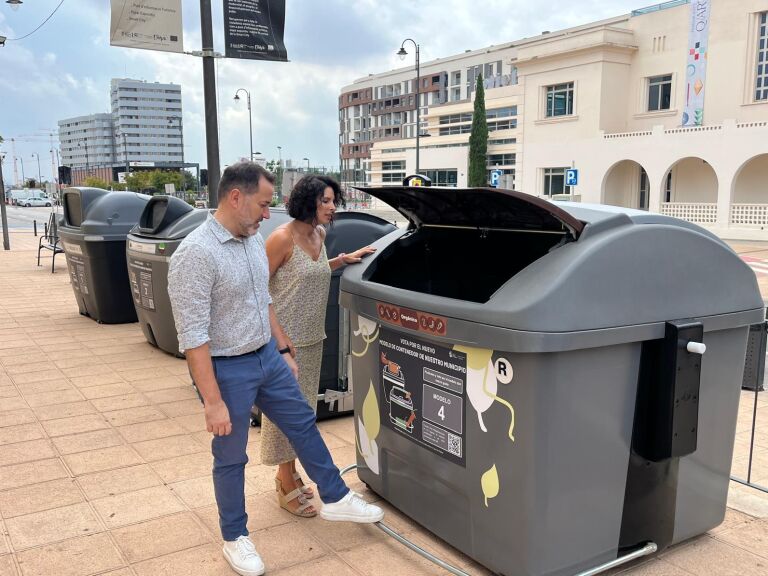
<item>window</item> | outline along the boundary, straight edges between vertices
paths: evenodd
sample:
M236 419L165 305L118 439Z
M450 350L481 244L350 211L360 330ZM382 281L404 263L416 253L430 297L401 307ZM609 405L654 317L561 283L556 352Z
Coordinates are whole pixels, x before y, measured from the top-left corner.
M487 156L487 165L491 167L495 166L506 165L511 165L515 164L516 157L516 153L505 153L503 154L491 154Z
M506 130L515 129L517 126L517 119L510 119L508 120L496 121L487 123L487 127L489 132L501 130Z
M569 115L573 115L574 83L568 83L555 85L546 87L546 117L555 117Z
M397 170L405 170L405 163L404 159L399 161L384 161L382 165L382 170L386 171Z
M546 168L544 171L544 187L543 194L546 196L550 196L562 194L571 194L571 187L565 185L565 172L568 168Z
M768 100L768 12L759 13L758 28L758 49L757 60L755 101L764 101Z
M667 176L665 184L665 202L671 202L672 188L672 172L671 169Z
M457 187L457 170L439 169L435 170L429 170L423 171L426 176L431 179L433 185L436 186Z
M496 108L487 110L486 115L487 119L503 118L508 117L517 116L517 106L509 106L511 107Z
M490 139L489 137L488 144L489 145L497 145L516 144L516 138L510 138Z
M405 172L391 172L387 173L382 173L382 182L387 183L402 183L405 177Z
M450 124L464 122L471 122L473 114L471 113L463 113L459 114L444 115L439 117L439 124Z
M463 134L471 132L471 124L465 124L463 125L458 125L446 127L441 127L439 130L439 135L441 136Z
M662 75L648 78L648 103L647 112L651 111L670 110L672 77L671 75Z

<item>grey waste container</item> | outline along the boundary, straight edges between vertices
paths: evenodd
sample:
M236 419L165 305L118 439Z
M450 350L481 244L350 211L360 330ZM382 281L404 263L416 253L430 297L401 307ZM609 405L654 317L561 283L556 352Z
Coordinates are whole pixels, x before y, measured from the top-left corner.
M155 196L147 204L137 225L131 230L126 247L126 256L133 300L140 325L148 342L169 353L182 357L179 351L177 335L167 288L170 258L186 236L203 223L209 214L209 210L193 208L180 199L164 196ZM290 220L285 211L272 209L270 218L261 222L260 233L265 237L276 227Z
M376 492L444 540L496 572L515 576L564 575L595 567L652 540L661 549L717 526L724 516L748 329L763 319L763 305L754 274L725 243L694 225L666 217L605 207L560 206L526 194L490 189L390 187L364 190L406 215L411 225L378 241L376 256L346 271L341 282L341 304L351 313L351 379L354 385L358 476Z
M165 196L155 196L147 204L138 222L127 237L126 256L130 286L138 320L145 337L149 343L167 352L181 357L167 289L168 268L170 257L185 237L206 219L208 211L194 209L187 203L177 198Z
M63 217L59 226L59 234L65 254L71 282L80 313L102 323L110 324L135 322L137 318L128 284L125 254L126 235L136 223L150 197L132 192L110 192L99 188L74 187L65 189L63 193Z

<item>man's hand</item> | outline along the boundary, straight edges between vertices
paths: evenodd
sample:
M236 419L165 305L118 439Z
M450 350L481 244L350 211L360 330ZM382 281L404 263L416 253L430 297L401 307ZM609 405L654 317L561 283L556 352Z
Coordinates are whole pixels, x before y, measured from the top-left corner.
M232 426L228 409L223 400L209 404L205 404L205 417L207 430L214 435L219 436L229 435L232 431Z
M298 379L298 366L295 361L293 357L289 354L283 354L282 356L285 361L293 374L294 378Z

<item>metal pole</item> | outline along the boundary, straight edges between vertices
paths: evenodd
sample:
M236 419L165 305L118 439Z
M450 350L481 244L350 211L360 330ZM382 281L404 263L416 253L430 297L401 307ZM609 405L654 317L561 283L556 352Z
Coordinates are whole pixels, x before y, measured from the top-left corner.
M34 153L34 157L35 155L37 159L38 171L38 187L40 187L42 183L39 153Z
M124 131L122 134L124 146L125 156L126 179L129 174L130 174L130 169L128 152L127 143L127 135Z
M3 246L6 251L10 250L10 246L7 217L6 208L6 200L2 167L4 156L0 156L0 218L2 223L3 233Z
M249 128L250 150L250 155L249 157L250 161L253 161L253 141L252 122L251 99L250 92L246 90L247 98L247 103L249 115Z
M26 188L26 180L24 168L23 157L19 156L19 160L21 165L22 175L22 188Z
M416 173L420 173L420 98L420 56L419 51L420 49L418 44L416 44L416 81L417 85L416 90L416 165Z
M218 200L217 191L220 178L220 166L218 132L218 122L216 104L216 86L214 60L214 51L211 9L211 0L200 0L203 64L203 74L205 109L207 161L209 196L209 208L217 208Z

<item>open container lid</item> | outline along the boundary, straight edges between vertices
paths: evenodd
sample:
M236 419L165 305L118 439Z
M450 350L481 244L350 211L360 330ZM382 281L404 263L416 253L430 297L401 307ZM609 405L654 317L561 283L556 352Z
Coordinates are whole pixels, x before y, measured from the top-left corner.
M374 188L366 187L358 189L387 203L408 219L415 226L445 226L481 229L493 229L560 232L568 231L575 241L584 229L584 223L551 202L521 192L491 188L464 188L391 186Z

